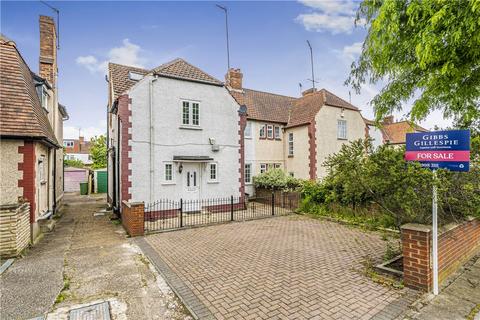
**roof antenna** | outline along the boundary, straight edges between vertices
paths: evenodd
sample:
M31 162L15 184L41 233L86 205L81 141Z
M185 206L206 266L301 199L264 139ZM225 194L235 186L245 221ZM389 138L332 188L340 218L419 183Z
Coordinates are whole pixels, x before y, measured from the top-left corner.
M57 26L56 30L57 44L57 50L60 50L59 37L60 29L59 14L59 10L56 8L50 5L44 1L40 1L41 3L45 5L51 9L56 13L57 17Z
M218 4L215 5L220 9L224 11L225 15L226 36L227 55L227 62L228 70L230 70L230 65L229 46L229 42L228 23L228 12L227 8Z
M307 44L308 44L310 50L311 62L311 68L312 78L311 80L309 79L312 83L312 87L314 92L315 90L315 83L314 70L313 53L312 47L309 41L310 40L307 40Z
M298 83L300 89L300 93L302 93L302 88L303 90L302 86L303 87L301 82Z
M351 92L349 89L349 102L351 105Z

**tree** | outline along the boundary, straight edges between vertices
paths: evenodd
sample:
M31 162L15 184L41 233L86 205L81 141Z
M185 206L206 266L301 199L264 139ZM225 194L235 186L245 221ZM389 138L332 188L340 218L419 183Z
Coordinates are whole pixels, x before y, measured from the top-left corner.
M100 136L92 138L91 141L90 154L93 162L92 167L93 169L106 168L107 166L107 149L106 138L104 135L100 135Z
M81 168L85 167L85 165L81 160L75 159L71 160L67 159L64 159L64 167L74 167Z
M377 122L395 110L402 110L401 103L415 98L410 116L414 120L422 120L434 109L442 110L445 117L451 117L468 124L480 118L480 1L476 0L455 1L435 0L422 1L414 0L364 0L359 6L356 23L365 22L368 30L359 59L354 63L349 77L345 82L359 92L363 84L382 81L386 83L379 94L375 96L371 102L374 108Z

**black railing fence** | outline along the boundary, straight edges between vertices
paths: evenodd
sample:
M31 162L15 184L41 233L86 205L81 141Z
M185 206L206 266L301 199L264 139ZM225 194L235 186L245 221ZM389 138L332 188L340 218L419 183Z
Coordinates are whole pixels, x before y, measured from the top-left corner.
M234 197L193 200L185 200L181 199L177 201L165 199L159 200L149 204L145 204L145 209L144 220L146 232L154 232L180 229L188 227L207 225L236 221L243 221L269 217L279 215L284 215L291 214L298 206L300 196L296 193L282 193L281 195L272 193L272 195L248 199L241 197Z

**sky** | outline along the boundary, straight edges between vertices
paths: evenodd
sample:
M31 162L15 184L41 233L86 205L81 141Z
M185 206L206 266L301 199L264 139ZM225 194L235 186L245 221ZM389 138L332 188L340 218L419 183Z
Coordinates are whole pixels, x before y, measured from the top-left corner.
M316 87L325 88L348 101L351 92L351 102L361 109L364 117L373 119L373 108L368 103L380 90L381 86L367 85L363 87L360 96L344 85L352 62L358 57L367 29L354 26L354 17L358 2L351 1L323 0L325 1L215 2L197 1L193 2L127 1L51 1L47 3L60 10L60 49L58 53L59 78L58 83L60 103L66 105L70 118L64 125L64 138L78 138L79 133L87 139L106 132L107 91L106 70L107 61L146 68L152 68L179 57L184 59L222 81L227 70L225 19L223 11L216 7L216 3L227 6L229 14L230 58L231 67L240 68L243 73L243 85L247 88L293 96L301 96L300 83L304 89L311 87L311 66L307 39L313 47ZM1 1L1 32L14 41L33 72L38 72L39 38L38 15L55 16L52 10L38 1ZM451 121L443 118L439 112L434 112L419 124L429 129L449 126ZM397 120L408 118L409 104L403 110L394 114Z

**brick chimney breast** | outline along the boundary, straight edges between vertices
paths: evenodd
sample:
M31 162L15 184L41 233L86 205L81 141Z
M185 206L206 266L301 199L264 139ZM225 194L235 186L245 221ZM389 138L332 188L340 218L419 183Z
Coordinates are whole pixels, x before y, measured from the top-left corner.
M57 42L56 29L55 24L53 18L46 16L41 15L39 19L40 33L40 46L39 69L39 75L43 78L47 79L49 83L54 86L56 85L57 63L57 53L56 40Z
M313 88L310 88L302 92L302 96L306 96L312 94L317 91L317 90Z
M226 81L226 85L233 90L234 90L242 91L243 87L242 84L243 75L240 69L230 68L227 73L226 78L225 76Z

